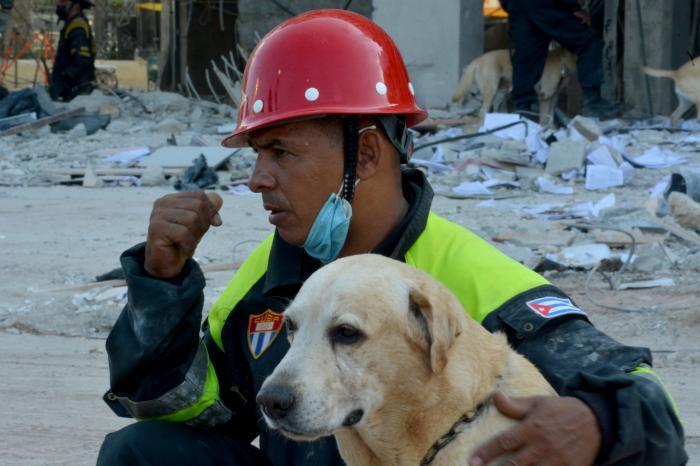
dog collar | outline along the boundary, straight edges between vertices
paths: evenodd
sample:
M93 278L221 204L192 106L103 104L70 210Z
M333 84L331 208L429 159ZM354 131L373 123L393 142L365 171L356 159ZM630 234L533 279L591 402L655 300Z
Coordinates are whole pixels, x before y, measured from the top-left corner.
M438 453L449 444L463 431L466 426L476 420L484 411L490 402L490 398L479 404L473 411L464 414L455 422L447 433L441 437L434 443L420 462L420 466L430 465Z

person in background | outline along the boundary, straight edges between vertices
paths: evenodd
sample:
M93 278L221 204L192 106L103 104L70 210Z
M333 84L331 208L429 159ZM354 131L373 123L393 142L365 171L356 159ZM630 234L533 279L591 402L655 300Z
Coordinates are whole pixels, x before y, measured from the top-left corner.
M56 13L60 21L64 21L64 26L61 30L58 48L56 54L49 87L49 93L52 99L57 100L70 101L77 95L90 93L93 89L95 78L95 64L96 46L91 27L84 13L85 9L91 8L93 4L88 0L56 0Z

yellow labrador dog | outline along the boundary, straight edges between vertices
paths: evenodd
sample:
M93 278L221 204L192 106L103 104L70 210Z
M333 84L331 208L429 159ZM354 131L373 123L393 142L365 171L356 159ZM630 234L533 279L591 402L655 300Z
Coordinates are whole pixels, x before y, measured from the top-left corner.
M514 422L500 414L490 399L496 388L511 396L554 395L554 391L532 364L509 347L504 336L490 333L469 317L455 296L445 287L424 273L408 265L377 255L360 255L338 260L320 269L307 280L284 315L291 348L261 388L257 398L269 426L296 440L311 440L334 434L343 458L348 465L448 465L465 464L474 448L507 428Z
M694 105L696 108L698 121L700 118L700 65L692 60L676 70L665 70L646 67L642 67L642 71L648 75L655 77L666 78L671 78L674 82L675 92L678 98L679 102L678 106L671 115L671 119L674 124Z
M502 49L488 52L476 58L467 66L457 87L452 97L452 102L460 102L470 90L475 80L482 97L482 104L478 116L483 117L491 108L495 97L500 87L510 88L512 83L512 65L509 50ZM535 86L539 102L540 124L547 124L552 120L557 95L562 86L566 84L568 76L576 70L576 56L562 47L548 52L542 77Z

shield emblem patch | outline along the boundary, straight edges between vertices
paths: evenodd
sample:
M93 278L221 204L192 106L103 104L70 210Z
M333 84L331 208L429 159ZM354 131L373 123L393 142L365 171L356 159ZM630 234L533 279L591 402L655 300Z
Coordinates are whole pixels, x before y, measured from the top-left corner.
M258 315L250 315L247 333L247 337L249 349L254 359L258 359L272 343L278 335L282 327L284 316L269 309Z

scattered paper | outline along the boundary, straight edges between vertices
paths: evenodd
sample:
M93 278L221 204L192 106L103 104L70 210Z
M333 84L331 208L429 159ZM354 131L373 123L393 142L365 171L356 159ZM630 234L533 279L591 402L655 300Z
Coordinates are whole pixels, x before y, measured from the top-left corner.
M655 146L645 152L644 154L633 159L635 163L646 168L664 168L679 164L685 161L685 158L674 155L672 152L659 149L659 146Z
M544 176L537 177L537 183L539 187L540 191L548 193L565 195L569 195L574 193L573 187L567 186L561 186L554 183Z
M635 169L632 165L625 161L625 162L621 163L619 167L623 174L623 179L624 183L626 183L632 179L634 177L635 173Z
M614 193L610 193L602 198L596 203L589 202L579 203L574 206L571 213L582 218L591 217L598 217L601 211L614 206L616 201Z
M235 195L254 195L258 194L250 190L248 186L244 184L240 184L238 185L229 186L229 187L228 191L224 191L228 194Z
M620 284L617 288L621 290L632 289L654 288L657 287L670 287L675 286L675 281L671 278L664 278L660 279L642 281L638 281Z
M481 182L462 182L461 184L452 188L452 191L457 194L468 196L490 195L494 193L486 186Z
M590 190L606 189L613 187L622 186L624 183L624 175L621 169L604 165L589 165L587 168L585 182L585 189Z
M486 113L483 124L479 131L481 132L488 131L498 127L514 123L521 120L520 115L508 113ZM527 125L516 125L509 128L492 133L496 136L507 139L524 140L526 137Z
M558 263L568 266L573 267L591 268L597 264L602 260L610 258L611 254L610 248L607 245L594 243L592 244L576 245L564 248L555 256L553 260Z
M121 149L112 149L105 152L105 160L117 163L129 163L138 161L151 153L150 148L143 146L145 147L138 147L127 149L119 148Z
M218 126L217 129L217 133L220 134L227 134L232 133L236 128L236 124L234 123L230 123L232 124L227 124Z
M604 136L600 136L598 141L603 144L615 150L621 154L625 155L626 153L625 148L625 144L623 139L621 135L616 135L611 137Z
M607 146L602 146L590 153L587 158L592 164L602 166L607 166L613 168L618 168L618 166L614 159L609 150Z

